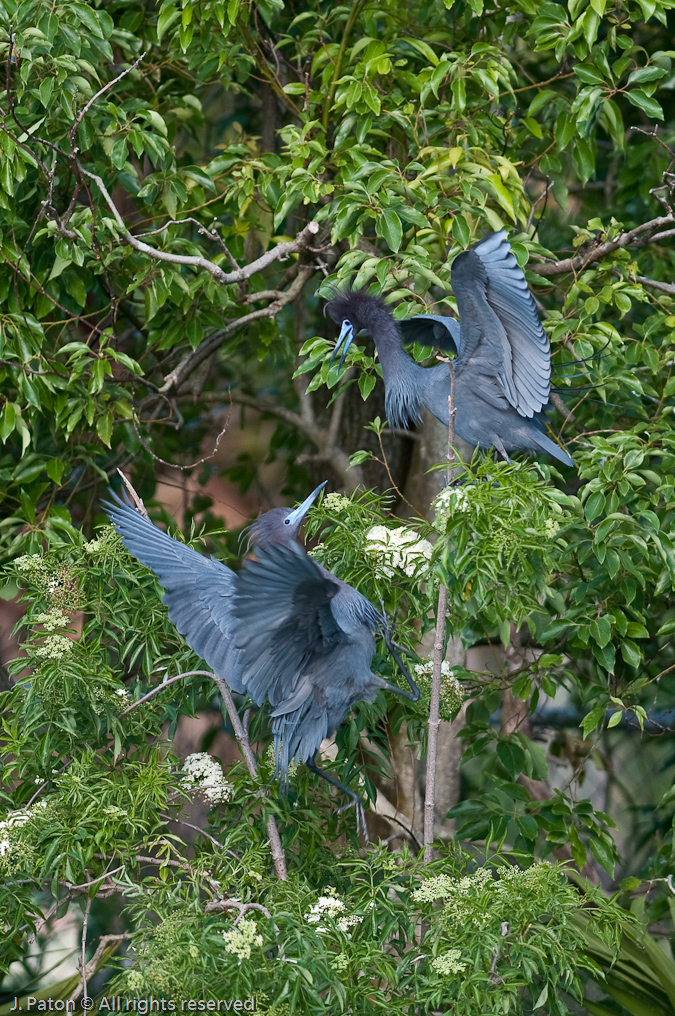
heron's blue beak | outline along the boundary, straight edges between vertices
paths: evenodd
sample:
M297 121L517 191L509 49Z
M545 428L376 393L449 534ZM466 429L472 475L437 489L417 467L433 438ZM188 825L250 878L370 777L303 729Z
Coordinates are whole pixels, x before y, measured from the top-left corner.
M316 487L308 497L304 500L302 504L291 512L289 514L284 521L289 525L294 525L302 520L328 481L324 481Z
M346 318L342 323L340 333L329 362L329 371L335 358L342 345L344 344L339 364L339 370L343 366L347 353L354 337L354 328L351 322Z

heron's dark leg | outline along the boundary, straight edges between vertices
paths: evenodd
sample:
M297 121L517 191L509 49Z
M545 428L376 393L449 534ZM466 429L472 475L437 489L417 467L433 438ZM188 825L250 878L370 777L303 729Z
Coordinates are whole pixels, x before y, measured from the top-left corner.
M357 829L357 834L363 834L365 841L369 841L368 831L365 816L365 812L362 801L356 793L345 785L319 768L316 762L316 752L306 763L308 768L351 799L351 803L338 809L338 814L349 808L354 807L356 811Z
M504 447L502 442L499 438L495 436L493 441L495 449L508 464L512 464L512 461L509 456Z
M392 627L386 614L382 602L382 615L384 620L383 629L383 636L388 649L406 678L411 690L407 692L394 685L384 682L384 688L402 696L412 701L418 701L420 696L419 688L418 687L398 654L397 649L407 652L403 647L399 647L393 640L391 635Z

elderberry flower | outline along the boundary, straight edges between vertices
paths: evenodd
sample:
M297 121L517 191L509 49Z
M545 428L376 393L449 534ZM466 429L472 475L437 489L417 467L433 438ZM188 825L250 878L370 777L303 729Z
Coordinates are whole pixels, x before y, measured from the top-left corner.
M60 635L50 635L45 639L43 644L33 650L35 656L53 659L59 659L72 652L73 644L71 640L64 636Z
M263 946L263 936L257 933L255 920L245 917L239 922L238 926L229 931L223 933L225 944L225 952L239 956L239 965L243 959L250 959L251 951L254 946L259 947Z
M336 896L332 887L327 887L326 891L332 895L320 896L315 904L310 905L309 912L304 915L305 920L310 924L317 924L316 931L321 933L327 931L326 927L319 924L322 919L326 917L335 920L337 916L344 913L347 909L345 903Z
M45 631L53 631L58 628L67 627L70 623L70 618L58 608L53 608L48 611L40 613L33 618L33 623L43 625Z
M434 970L442 976L449 976L462 973L466 968L466 963L458 962L461 956L461 950L457 949L451 949L437 957L432 961L431 965Z
M338 513L344 512L348 510L352 507L352 503L350 499L338 493L331 492L324 497L322 504L322 508L327 511L332 511Z
M396 568L403 571L408 577L412 577L426 566L431 557L433 548L427 540L419 538L415 530L408 528L389 529L382 524L371 528L366 535L365 551L376 559L380 575L387 578L394 578Z
M441 669L440 719L447 721L453 720L464 702L464 691L461 685L448 661L442 661ZM430 704L431 682L433 671L433 660L428 660L423 663L415 665L414 669L421 692L420 701L426 712Z
M190 754L185 760L182 770L183 776L182 781L185 789L194 791L200 795L210 804L222 803L230 800L232 793L232 785L223 778L220 762L207 752Z
M549 539L553 539L556 535L560 527L558 523L555 519L549 518L545 521L544 528L545 534Z
M445 531L452 515L469 513L471 508L469 491L474 490L475 484L469 484L461 487L453 486L446 487L438 494L433 503L435 510L434 526L440 531Z

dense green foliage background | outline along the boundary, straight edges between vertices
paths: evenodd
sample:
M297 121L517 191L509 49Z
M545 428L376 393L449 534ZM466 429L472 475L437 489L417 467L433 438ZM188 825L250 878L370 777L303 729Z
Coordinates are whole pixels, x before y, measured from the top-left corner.
M485 3L481 0L327 3L103 0L99 3L0 0L0 50L6 70L0 129L0 406L3 596L25 589L24 656L10 667L2 699L3 774L0 837L0 965L8 998L33 988L30 938L77 900L85 925L90 974L121 944L128 958L106 991L185 997L257 997L267 1013L430 1012L670 1013L675 1011L673 791L674 604L675 380L673 5L667 0ZM399 841L365 851L349 813L336 817L331 796L300 767L288 798L265 796L240 762L228 769L226 798L210 809L208 831L187 844L169 822L191 796L170 746L180 715L221 704L209 677L189 677L126 713L165 669L173 675L203 667L168 623L156 583L103 524L99 501L121 465L150 505L161 461L186 465L202 485L211 474L210 449L238 405L276 422L267 457L284 465L286 504L326 477L351 498L324 502L309 516L319 558L399 617L400 637L412 648L433 624L439 580L449 587L448 635L504 647L497 673L454 668L467 707L462 798L452 811L458 838L427 867ZM452 310L451 259L484 232L505 227L542 310L551 340L560 395L552 425L574 455L577 472L475 459L465 467L463 497L436 514L416 493L410 441L385 427L379 365L368 342L351 350L346 373L327 366L334 333L320 311L331 284L350 281L384 295L399 316ZM382 697L355 712L339 733L335 773L376 798L377 782L392 774L391 738L402 730L425 751L425 710ZM430 566L389 575L367 551L369 529L412 515L400 491L418 512L405 524L435 544ZM188 506L185 524L199 514L207 547L232 563L238 552L237 534L224 533L210 499L199 493ZM574 722L542 743L530 719L546 697L564 703ZM269 814L276 814L289 869L289 882L275 880L264 829ZM607 771L607 808L597 809L583 792L589 764ZM251 719L263 784L272 780L265 718ZM260 463L245 453L227 477L247 488L256 482ZM556 764L567 763L571 777L554 791ZM383 651L374 664L391 681L391 662ZM57 989L82 994L79 979ZM564 861L566 874L539 860Z

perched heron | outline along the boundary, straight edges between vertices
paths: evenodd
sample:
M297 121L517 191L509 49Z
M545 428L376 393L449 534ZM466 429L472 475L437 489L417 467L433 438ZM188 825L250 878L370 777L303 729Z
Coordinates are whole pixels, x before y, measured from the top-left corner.
M315 758L323 739L334 734L353 705L360 701L373 701L380 690L389 690L416 702L419 690L398 654L386 618L362 594L311 559L297 541L303 518L325 484L321 485L295 510L275 509L257 518L248 531L257 558L245 561L237 574L213 558L208 559L161 531L132 506L114 495L115 503L105 503L109 515L129 552L154 571L167 591L164 597L170 618L192 648L237 692L246 691L259 706L270 702L277 774L282 787L286 786L290 759L307 763L309 768L347 795L356 807L358 829L367 833L362 803L355 792L318 768ZM388 648L409 682L409 692L391 684L370 670L377 632L382 632Z
M417 341L455 351L455 433L468 443L484 448L493 447L509 462L509 452L547 453L565 465L574 465L568 453L546 435L542 422L549 399L551 370L549 341L543 329L525 279L505 237L504 230L490 235L455 258L450 276L461 320L432 315L419 315L399 323L395 321L382 301L362 291L337 292L327 305L327 312L341 329L330 363L342 348L341 366L355 334L362 328L369 331L377 349L385 385L385 408L390 425L404 428L419 421L421 408L425 405L442 424L449 424L450 367L445 362L428 369L416 363L402 348L402 341Z

